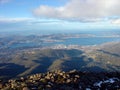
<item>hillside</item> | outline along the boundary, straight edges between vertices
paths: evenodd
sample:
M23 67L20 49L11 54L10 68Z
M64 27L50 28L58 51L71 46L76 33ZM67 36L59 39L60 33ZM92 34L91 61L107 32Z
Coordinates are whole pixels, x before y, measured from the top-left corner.
M119 72L120 70L120 48L120 43L118 42L111 42L113 43L108 43L96 46L88 46L81 49L82 48L78 49L31 49L20 51L11 55L10 58L8 58L7 62L4 62L4 60L1 60L0 69L0 77L1 78L11 77L22 76L30 75L31 74L44 72L57 70L68 71L75 69L81 71L100 72ZM3 62L5 63L2 63Z
M87 52L87 55L92 58L97 65L98 66L102 66L100 67L104 68L109 71L119 71L120 69L120 45L119 47L120 43L118 42L113 42L109 43L103 44L99 46L96 47L98 48L89 52Z

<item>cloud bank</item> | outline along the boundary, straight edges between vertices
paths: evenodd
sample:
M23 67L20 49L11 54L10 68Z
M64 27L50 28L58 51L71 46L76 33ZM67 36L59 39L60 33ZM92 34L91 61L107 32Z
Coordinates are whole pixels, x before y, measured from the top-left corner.
M3 23L14 23L21 22L25 22L33 20L33 18L25 18L27 17L21 18L10 18L4 17L0 17L0 22Z
M33 10L33 14L38 17L47 18L52 18L63 19L72 20L89 21L96 21L105 20L106 18L113 17L119 17L120 15L120 0L69 0L69 2L67 2L64 6L56 7L49 6L45 5L42 5L37 8Z

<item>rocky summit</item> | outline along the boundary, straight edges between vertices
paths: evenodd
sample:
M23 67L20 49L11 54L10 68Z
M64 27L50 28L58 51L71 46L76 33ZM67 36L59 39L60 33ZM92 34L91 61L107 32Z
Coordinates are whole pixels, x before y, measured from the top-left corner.
M74 70L67 72L62 71L58 70L54 71L45 73L39 73L31 75L26 76L24 77L20 77L7 80L0 80L0 90L119 90L120 88L120 73L116 72L106 72L108 73L102 72L97 73L87 72L83 72L75 70Z

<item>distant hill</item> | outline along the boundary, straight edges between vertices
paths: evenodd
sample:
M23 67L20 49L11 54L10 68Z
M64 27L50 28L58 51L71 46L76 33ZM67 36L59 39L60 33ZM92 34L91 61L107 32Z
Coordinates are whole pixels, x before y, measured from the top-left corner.
M111 43L107 43L102 45L91 47L92 46L86 47L83 48L85 49L76 50L78 49L70 49L72 50L64 49L47 49L39 50L41 49L29 50L21 51L15 54L11 55L11 57L5 64L5 62L0 64L0 72L4 72L0 74L0 76L1 78L6 77L4 78L11 76L9 77L22 76L29 75L31 74L44 72L58 70L69 71L75 69L81 71L100 72L106 72L104 71L111 72L119 72L120 70L120 42L113 42Z
M99 48L87 53L87 55L93 59L97 66L101 67L108 71L120 71L120 42L113 42L109 43L103 44L99 46L96 47Z

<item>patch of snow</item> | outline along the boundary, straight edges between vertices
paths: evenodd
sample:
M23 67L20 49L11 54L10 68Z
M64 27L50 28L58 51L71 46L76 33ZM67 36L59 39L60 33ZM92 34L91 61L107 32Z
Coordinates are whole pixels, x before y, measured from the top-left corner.
M92 90L90 88L86 88L86 90Z
M82 89L81 85L80 87L79 85L79 89Z
M101 87L101 84L104 82L102 81L98 82L93 85L96 86Z
M106 83L114 83L115 81L119 81L119 79L117 78L111 78L103 82Z
M97 82L93 85L96 86L101 87L101 84L106 83L111 83L111 84L117 81L119 81L119 79L117 78L110 78L110 79L103 81Z

